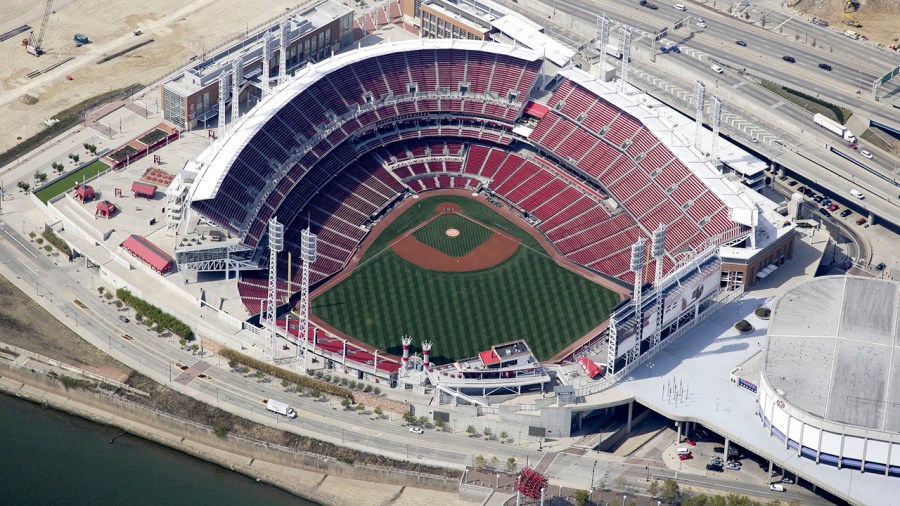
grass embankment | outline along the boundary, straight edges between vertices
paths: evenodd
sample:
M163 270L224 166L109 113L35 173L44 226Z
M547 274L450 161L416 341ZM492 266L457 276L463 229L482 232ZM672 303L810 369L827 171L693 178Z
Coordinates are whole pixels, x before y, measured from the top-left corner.
M64 132L83 120L83 114L88 110L104 103L124 98L142 89L143 85L137 83L126 87L102 93L81 102L61 111L53 117L59 121L53 125L24 140L14 147L0 155L0 167L8 164Z
M851 110L831 103L797 90L792 89L762 78L757 78L761 86L789 101L814 114L821 114L842 124L846 123L852 115Z
M45 204L58 195L70 189L74 188L75 184L91 178L104 171L109 169L109 165L100 160L96 161L78 170L72 172L65 177L59 180L35 193L36 196Z
M313 300L312 309L315 315L357 339L394 354L400 354L400 336L409 335L416 341L427 339L435 342L433 359L437 364L470 357L494 344L524 338L540 360L546 360L608 318L610 310L620 301L615 293L558 265L543 250L532 236L482 204L465 198L445 199L460 204L463 213L489 226L503 230L521 239L523 243L509 259L491 268L470 272L441 272L424 269L402 259L390 249L376 253L399 235L408 231L434 214L435 206L446 200L434 198L418 203L394 221L377 239L364 260L349 277Z
M256 423L174 391L152 380L137 373L132 373L127 382L130 386L149 393L150 397L132 396L132 401L211 427L218 436L223 437L230 435L240 436L334 458L349 464L363 464L387 467L436 475L457 478L460 472L454 470L393 459L381 455L354 450L316 439L283 431ZM261 402L259 406L260 410L265 410L265 405Z

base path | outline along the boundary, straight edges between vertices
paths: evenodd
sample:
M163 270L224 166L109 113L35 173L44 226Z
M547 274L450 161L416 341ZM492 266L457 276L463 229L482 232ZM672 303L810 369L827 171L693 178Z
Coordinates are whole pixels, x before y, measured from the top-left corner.
M408 232L391 244L390 248L400 257L413 264L426 269L447 272L466 272L486 269L494 266L510 258L516 251L520 243L518 239L511 237L466 216L460 212L457 205L449 203L439 203L437 207L439 214L424 222L419 226ZM492 235L484 242L480 244L464 256L455 257L447 254L419 241L414 235L415 231L429 223L441 215L450 213L457 214L492 231ZM449 237L458 237L460 233L457 229L450 229L446 232Z

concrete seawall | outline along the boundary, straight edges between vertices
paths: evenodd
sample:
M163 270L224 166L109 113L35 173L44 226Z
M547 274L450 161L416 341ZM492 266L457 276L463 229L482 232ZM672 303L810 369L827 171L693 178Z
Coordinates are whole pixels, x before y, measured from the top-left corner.
M66 390L59 382L40 373L0 361L0 391L89 420L116 427L137 436L219 465L323 504L393 504L430 503L435 505L470 504L459 499L458 480L371 466L348 465L330 458L251 440L229 436L217 438L208 427L175 418L149 408L102 393L77 389Z

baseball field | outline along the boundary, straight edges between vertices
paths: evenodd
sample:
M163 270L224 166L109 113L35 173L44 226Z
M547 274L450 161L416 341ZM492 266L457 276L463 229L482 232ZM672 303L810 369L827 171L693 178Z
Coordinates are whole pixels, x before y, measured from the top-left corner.
M526 340L540 360L547 359L607 319L611 308L620 301L616 293L557 264L534 237L493 210L484 201L455 196L442 196L417 202L394 220L374 241L351 275L314 299L311 308L314 315L348 335L394 354L400 354L400 336L407 335L414 337L414 349L422 339L434 341L432 359L439 363L470 357L494 344L521 338ZM484 258L496 259L496 263L485 265Z

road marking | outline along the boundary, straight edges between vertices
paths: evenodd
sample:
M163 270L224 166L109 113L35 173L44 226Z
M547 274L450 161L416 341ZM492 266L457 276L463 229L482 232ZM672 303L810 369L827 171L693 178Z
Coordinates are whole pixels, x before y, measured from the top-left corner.
M17 257L16 260L19 262L30 271L31 271L33 275L37 277L38 275L39 274L35 271L21 260L21 259Z
M24 250L28 253L34 258L37 258L37 255L34 253L22 243L13 235L10 232L6 230L4 222L0 222L0 228L14 241Z

